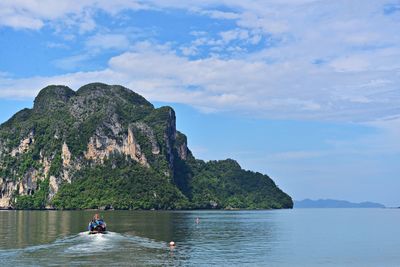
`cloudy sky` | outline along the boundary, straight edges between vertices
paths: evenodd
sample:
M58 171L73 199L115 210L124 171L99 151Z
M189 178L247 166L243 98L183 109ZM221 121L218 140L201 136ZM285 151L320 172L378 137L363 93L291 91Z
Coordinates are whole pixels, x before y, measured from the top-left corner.
M124 85L141 94L157 105L171 105L176 109L178 128L188 135L190 146L196 157L208 160L212 159L235 158L245 168L269 174L281 188L297 199L310 198L334 198L355 201L376 201L391 206L400 206L398 191L400 182L400 1L378 0L246 0L203 0L195 1L159 0L139 1L117 0L112 1L92 0L69 1L65 0L1 0L0 8L0 122L4 122L19 109L32 106L32 101L40 89L49 84L64 84L76 89L89 82L101 82Z

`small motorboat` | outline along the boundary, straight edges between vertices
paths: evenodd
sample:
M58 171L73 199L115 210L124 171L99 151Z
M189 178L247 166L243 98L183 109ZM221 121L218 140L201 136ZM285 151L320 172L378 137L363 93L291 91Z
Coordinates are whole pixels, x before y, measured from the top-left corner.
M90 221L88 226L89 234L103 234L107 233L106 228L106 224L102 218L100 218L99 214L95 214L95 215L91 221Z

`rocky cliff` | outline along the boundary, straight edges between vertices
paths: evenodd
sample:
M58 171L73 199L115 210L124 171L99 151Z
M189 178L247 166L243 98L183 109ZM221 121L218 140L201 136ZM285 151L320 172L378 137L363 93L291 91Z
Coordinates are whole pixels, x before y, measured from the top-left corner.
M143 97L124 87L95 83L83 86L76 92L65 86L49 86L41 90L35 100L33 109L24 109L17 113L9 120L0 126L0 207L27 208L91 208L148 209L214 208L291 208L293 204L291 198L280 190L268 176L242 170L234 160L207 162L195 159L187 146L187 139L185 135L176 130L176 120L174 110L169 107L156 108Z

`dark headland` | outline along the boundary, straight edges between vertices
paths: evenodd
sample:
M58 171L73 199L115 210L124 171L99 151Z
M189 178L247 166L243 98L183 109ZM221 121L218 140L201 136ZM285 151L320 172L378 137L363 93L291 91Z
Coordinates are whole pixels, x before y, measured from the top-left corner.
M301 201L295 201L294 204L294 208L385 208L385 206L384 205L379 203L369 202L354 203L347 201L343 200L325 199L312 200L310 199L305 199Z

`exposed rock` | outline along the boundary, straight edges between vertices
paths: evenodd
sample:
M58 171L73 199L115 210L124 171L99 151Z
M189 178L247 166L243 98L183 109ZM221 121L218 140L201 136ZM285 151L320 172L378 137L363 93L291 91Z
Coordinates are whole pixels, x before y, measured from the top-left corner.
M99 137L95 136L96 137L91 137L87 147L87 151L84 155L86 159L95 161L104 162L104 160L110 153L111 152L117 149L116 141L111 139L105 138L104 137L101 141Z
M58 191L59 187L58 181L57 183L57 178L54 176L50 176L49 181L49 197L51 200Z
M68 147L66 143L64 141L62 148L62 154L61 156L63 161L63 165L64 167L68 167L70 165L71 159L71 152L70 152Z
M142 122L138 122L133 124L134 126L135 127L141 131L146 137L148 137L152 147L152 154L157 155L160 153L160 149L155 135L153 130L146 124Z
M21 154L25 152L29 149L30 145L34 143L33 131L32 133L31 131L27 138L21 140L20 145L16 148L14 148L11 152L11 156L15 157L17 154Z
M140 153L141 153L140 148L136 142L136 141L131 128L128 128L128 135L126 139L124 139L122 150L122 152L126 155L128 155L133 159L137 161L139 161Z
M4 194L4 195L0 197L0 207L2 208L6 208L10 207L11 198L11 194Z
M12 196L14 191L15 192L17 189L18 184L14 182L16 181L8 181L1 178L0 179L0 207L5 208L7 208L11 206Z
M173 150L176 137L176 121L175 112L170 107L168 113L167 126L164 135L164 140L166 144L167 152L167 157L171 173L173 173L174 163L174 157Z
M0 159L3 157L4 153L4 146L2 140L0 140Z
M65 181L69 183L71 183L71 181L70 172L66 169L64 169L62 173L62 177L61 177L63 181Z
M30 168L26 174L24 175L23 179L18 182L18 193L21 195L32 195L36 191L38 186L37 185L38 180L41 178L37 170Z
M84 155L86 159L92 160L96 162L103 163L105 158L109 157L112 153L121 153L140 163L142 166L150 167L145 156L141 151L140 145L137 143L131 128L128 128L128 134L123 139L122 145L120 144L114 139L110 138L106 136L97 136L91 137L87 147L87 150Z
M10 180L6 181L6 180L0 178L0 208L9 208L13 207L14 200L13 197L16 193L19 195L33 195L38 189L38 182L44 179L40 172L32 168L30 168L27 172L23 177L23 178L17 181L15 180Z
M45 176L47 176L49 172L51 166L51 162L49 161L47 157L43 157L41 154L41 161L40 161L43 166L44 177Z
M178 153L179 157L183 160L187 160L188 153L188 149L186 143L183 144L178 147Z
M118 116L114 113L111 117L109 122L107 121L104 122L103 125L110 129L112 132L114 136L118 136L122 131L122 126L118 120Z

